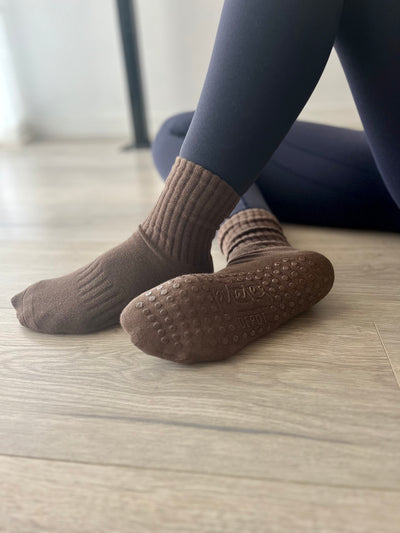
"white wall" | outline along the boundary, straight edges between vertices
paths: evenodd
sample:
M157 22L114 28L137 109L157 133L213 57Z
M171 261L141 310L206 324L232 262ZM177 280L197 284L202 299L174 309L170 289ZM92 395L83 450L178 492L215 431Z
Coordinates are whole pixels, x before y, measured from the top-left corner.
M13 59L11 53L11 48L5 24L4 11L4 4L0 0L0 144L4 143L13 144L21 142L24 138L24 122L25 112L16 77Z
M25 111L25 121L37 136L44 138L129 137L129 124L126 91L114 0L2 0L6 7L5 11L7 27L12 47L15 68ZM195 108L210 57L223 0L137 0L141 50L150 129L153 135L162 121L174 113ZM321 81L302 116L316 120L344 123L354 122L354 105L337 58L333 55Z
M113 0L6 0L5 13L17 74L26 111L26 121L36 135L43 137L114 137L128 134L124 77L116 24L116 16Z

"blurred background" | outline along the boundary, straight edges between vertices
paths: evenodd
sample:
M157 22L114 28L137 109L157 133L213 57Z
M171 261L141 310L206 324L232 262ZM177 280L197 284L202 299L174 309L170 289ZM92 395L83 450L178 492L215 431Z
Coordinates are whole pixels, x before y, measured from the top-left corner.
M116 0L0 0L0 144L5 145L37 140L132 139L129 101ZM135 0L136 22L148 132L151 140L165 119L174 114L195 109L211 53L223 0ZM347 126L356 126L357 117L351 95L337 57L333 52L323 77L302 114L301 118Z

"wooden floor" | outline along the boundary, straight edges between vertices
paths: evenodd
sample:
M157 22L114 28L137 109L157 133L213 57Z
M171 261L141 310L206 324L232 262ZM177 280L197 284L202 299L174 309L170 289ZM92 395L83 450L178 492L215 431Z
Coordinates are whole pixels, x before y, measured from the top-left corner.
M296 247L324 252L334 264L337 276L332 292L317 306L225 362L188 367L150 357L135 349L120 328L85 336L54 336L37 334L19 325L8 299L33 281L68 273L128 236L149 210L161 188L148 151L121 153L114 142L34 145L1 153L0 270L0 531L9 533L64 532L140 533L145 532L320 533L400 532L400 235L286 225L287 239ZM225 265L216 246L214 250L216 269Z

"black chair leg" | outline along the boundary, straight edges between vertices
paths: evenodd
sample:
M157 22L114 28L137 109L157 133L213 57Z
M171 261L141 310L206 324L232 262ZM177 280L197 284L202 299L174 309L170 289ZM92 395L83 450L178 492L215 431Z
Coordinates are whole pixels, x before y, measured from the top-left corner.
M125 69L128 87L130 108L131 122L135 137L135 141L124 149L149 147L150 143L148 133L143 91L136 27L134 0L116 0L118 15L120 32L123 49Z

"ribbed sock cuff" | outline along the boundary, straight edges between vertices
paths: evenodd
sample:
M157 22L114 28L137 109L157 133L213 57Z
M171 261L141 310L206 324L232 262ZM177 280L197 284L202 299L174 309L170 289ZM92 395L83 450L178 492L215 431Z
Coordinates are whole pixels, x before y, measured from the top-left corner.
M177 156L166 182L163 190L153 210L141 226L142 230L155 247L160 248L169 256L189 264L200 261L204 258L204 253L209 253L209 249L216 230L224 219L228 215L239 200L239 196L228 184L215 174L199 165L181 157Z
M228 261L232 260L234 256L258 250L262 247L275 246L290 246L284 234L281 226L277 218L270 212L263 209L247 209L235 214L224 222L218 232L218 238L221 250Z

